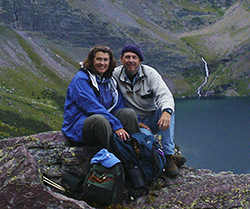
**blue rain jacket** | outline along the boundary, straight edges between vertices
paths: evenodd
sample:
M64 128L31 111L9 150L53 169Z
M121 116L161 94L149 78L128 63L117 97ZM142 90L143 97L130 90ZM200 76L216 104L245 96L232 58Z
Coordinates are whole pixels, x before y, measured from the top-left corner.
M115 131L123 127L119 120L115 117L113 115L116 111L120 109L125 107L123 99L120 93L117 89L117 84L114 78L103 80L102 82L94 75L88 71L83 69L77 72L68 87L66 97L64 109L64 115L63 120L62 131L70 140L75 141L84 141L83 136L82 138L83 123L86 118L94 114L101 114L109 120L112 130ZM102 102L110 100L110 94L112 98L112 105L109 109L105 108ZM105 87L109 87L110 93L105 95ZM101 90L102 97L99 95Z

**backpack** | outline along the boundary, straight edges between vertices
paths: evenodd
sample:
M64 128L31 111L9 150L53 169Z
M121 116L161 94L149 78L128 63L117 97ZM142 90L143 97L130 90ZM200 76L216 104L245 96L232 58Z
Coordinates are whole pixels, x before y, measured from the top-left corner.
M153 135L147 135L138 131L137 133L132 134L130 139L125 141L120 140L116 133L114 137L119 151L122 158L121 160L127 173L131 172L131 170L134 172L141 171L146 185L148 184L160 176L164 168L166 159L164 154L159 144ZM141 179L138 178L135 182L141 182ZM132 178L134 176L127 174Z
M63 177L61 183L62 186L65 190L64 194L67 196L80 200L81 199L83 194L83 190L82 186L85 179L85 175L79 172L74 170L69 170L71 171L67 171L65 175Z
M90 205L94 207L100 207L107 206L113 204L120 204L123 199L123 190L125 177L123 167L119 159L105 149L102 149L99 153L99 157L98 159L98 153L92 158L90 170L87 175L83 184L83 194L82 196L84 201L86 201ZM108 155L109 156L108 160L111 160L111 158L116 158L117 161L113 162L111 167L107 166L103 157Z

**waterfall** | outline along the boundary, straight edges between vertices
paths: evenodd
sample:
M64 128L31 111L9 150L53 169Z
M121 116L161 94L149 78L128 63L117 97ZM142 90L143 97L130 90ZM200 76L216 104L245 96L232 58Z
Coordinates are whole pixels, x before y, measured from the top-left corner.
M200 92L203 87L207 82L209 75L209 71L207 63L203 57L202 58L203 63L204 61L205 69L205 79L203 83L198 87L197 92L198 96L201 97L201 93Z

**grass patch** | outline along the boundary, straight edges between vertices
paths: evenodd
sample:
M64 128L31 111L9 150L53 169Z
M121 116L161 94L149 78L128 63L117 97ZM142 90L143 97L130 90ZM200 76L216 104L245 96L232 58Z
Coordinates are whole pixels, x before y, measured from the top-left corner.
M66 84L61 83L61 86L46 82L41 78L21 67L15 70L11 69L1 69L0 92L0 139L10 137L14 137L39 133L52 130L56 131L61 130L61 126L63 119L63 110L66 91Z
M211 49L206 46L206 36L210 36L208 35L194 35L196 36L182 37L181 40L183 41L195 51L200 57L204 57L207 62L209 62L217 59L218 57L218 52L212 52Z
M75 62L73 58L69 55L60 50L54 46L51 46L51 50L56 54L58 55L64 60L69 63L77 69L79 68L79 63Z
M19 36L16 36L16 37L18 40L19 44L28 55L29 58L35 63L36 67L42 67L42 60L33 49L24 39Z
M33 100L29 98L25 98L15 95L8 93L3 93L2 91L0 101L0 118L1 116L0 125L0 139L10 137L20 136L34 134L42 132L54 130L57 131L61 129L61 125L63 120L63 110L57 106L53 105L53 101L45 101L38 102L37 100Z
M0 139L10 137L25 136L33 134L48 131L53 129L50 126L45 123L41 121L35 120L32 118L26 118L22 115L15 112L3 110L0 109L1 120L0 125Z

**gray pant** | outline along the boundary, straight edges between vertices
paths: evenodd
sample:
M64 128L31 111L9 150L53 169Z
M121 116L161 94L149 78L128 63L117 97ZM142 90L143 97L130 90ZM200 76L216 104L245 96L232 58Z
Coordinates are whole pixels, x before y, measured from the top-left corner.
M113 132L109 122L108 119L103 116L99 114L95 114L86 118L83 124L83 136L84 144L94 145L98 145L111 151L114 144L113 137ZM119 110L113 115L118 119L119 119L125 130L130 134L132 134L136 132L140 132L140 129L138 123L137 115L133 109L129 108L124 108Z

